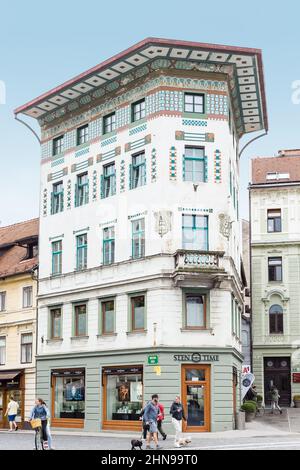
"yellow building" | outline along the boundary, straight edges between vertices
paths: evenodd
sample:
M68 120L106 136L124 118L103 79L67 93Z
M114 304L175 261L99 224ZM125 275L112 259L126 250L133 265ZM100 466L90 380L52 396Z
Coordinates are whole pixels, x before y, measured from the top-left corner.
M20 406L17 420L22 428L28 419L29 413L35 398L35 362L36 310L38 247L38 218L6 227L0 227L0 427L7 427L7 418L4 416L9 398L11 394Z

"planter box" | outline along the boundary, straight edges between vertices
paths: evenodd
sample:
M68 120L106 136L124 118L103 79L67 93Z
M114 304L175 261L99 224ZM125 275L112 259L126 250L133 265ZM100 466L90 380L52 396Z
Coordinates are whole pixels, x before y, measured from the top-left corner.
M246 414L245 419L246 423L249 423L253 421L256 415L256 413L255 412L251 413L247 413L246 411L245 416Z
M300 408L300 400L294 400L294 404L296 408Z

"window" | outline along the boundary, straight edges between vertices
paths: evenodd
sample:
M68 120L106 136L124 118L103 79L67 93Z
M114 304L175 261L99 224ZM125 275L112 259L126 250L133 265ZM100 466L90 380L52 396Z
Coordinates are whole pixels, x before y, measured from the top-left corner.
M62 240L60 240L52 242L52 275L58 275L62 273Z
M64 205L64 195L63 184L64 183L61 182L53 184L53 190L51 196L51 214L55 214L63 211Z
M268 232L270 233L277 232L281 232L282 230L282 222L281 211L280 209L276 210L275 208L275 210L271 209L273 210L268 210L267 216L268 218Z
M183 215L182 218L183 247L183 249L189 250L193 250L208 251L208 216L187 215Z
M103 174L101 178L101 197L104 198L115 195L116 193L116 176L115 163L113 163L103 167Z
M115 261L115 232L114 227L103 228L103 264L105 265L109 265L114 263Z
M140 186L142 186L146 184L146 165L145 154L146 153L142 152L140 153L132 156L132 163L130 166L130 189L134 189Z
M208 179L206 177L207 167L207 160L204 154L205 151L204 148L194 147L185 147L185 154L183 158L183 177L184 181L199 182L204 182Z
M0 312L2 312L6 310L6 292L0 292Z
M87 268L87 234L81 234L83 235L78 235L76 238L76 251L77 249L76 258L76 269L78 270L82 270Z
M80 145L85 143L88 142L89 138L89 125L87 124L83 126L82 126L77 129L77 145Z
M63 135L58 137L54 139L53 140L53 156L57 155L63 152L64 137Z
M38 256L38 245L35 243L28 243L27 248L26 258L24 259L32 259Z
M116 115L115 113L111 113L103 118L103 133L106 134L112 132L116 129Z
M185 294L185 327L192 329L204 329L206 325L206 320L205 316L206 316L205 296L201 295L191 294Z
M5 365L6 359L6 337L0 337L0 365Z
M76 305L75 308L75 335L76 337L85 336L87 335L87 317L86 306L87 305L84 304L80 305Z
M146 296L142 295L141 296L131 297L131 327L132 331L141 331L145 330L145 297Z
M78 207L87 204L89 201L89 186L88 175L89 174L85 173L77 176L77 183L75 187L75 206Z
M32 301L33 303L32 294L32 286L28 286L23 288L23 308L27 308L32 307Z
M30 334L22 334L21 337L21 363L23 364L32 362L32 348L33 338L32 333L28 333Z
M192 113L197 113L204 114L204 94L185 93L184 98L184 108L185 112Z
M61 339L62 335L62 312L61 308L55 308L50 310L50 339Z
M277 305L272 305L269 311L269 328L270 334L282 334L284 333L283 322L283 310L281 306Z
M84 369L73 370L71 369L65 371L59 370L52 370L52 381L54 404L52 411L52 416L57 419L68 420L83 420L85 417L85 373Z
M282 280L282 259L281 257L277 257L275 258L269 258L268 261L269 281L270 282L275 282L273 281L281 282Z
M135 122L140 120L144 118L146 115L145 99L142 99L132 104L132 122Z
M115 302L112 298L112 300L108 300L104 301L101 302L101 333L105 335L106 334L113 334L115 331Z
M132 222L132 258L135 259L141 258L145 256L145 221L144 219L140 219Z

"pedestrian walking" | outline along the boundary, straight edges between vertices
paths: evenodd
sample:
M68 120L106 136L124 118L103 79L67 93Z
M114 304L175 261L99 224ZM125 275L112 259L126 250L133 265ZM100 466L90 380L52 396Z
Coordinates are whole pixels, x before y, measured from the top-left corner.
M186 420L186 419L183 407L181 403L181 401L180 396L176 396L175 400L172 404L170 409L170 413L172 417L172 422L175 432L175 438L174 443L175 447L180 447L180 442L182 430L182 420Z
M13 432L13 426L16 432L18 430L18 426L16 422L16 417L18 413L19 408L19 404L15 401L13 396L10 396L9 401L5 415L6 416L8 416L9 425L10 429L10 432Z
M162 427L163 421L165 417L164 411L164 407L158 400L158 410L159 410L157 418L157 423L158 431L161 435L163 438L163 440L166 440L167 436Z
M279 399L280 397L279 392L276 386L272 386L271 391L271 414L273 414L275 409L277 409L282 415L282 411L279 405Z
M144 410L143 419L146 425L149 426L149 430L147 436L146 449L150 449L151 438L153 438L156 448L157 449L162 449L158 442L158 433L157 420L159 411L158 406L158 395L154 394L151 401L147 404Z
M149 424L148 426L144 420L144 416L145 408L147 405L147 403L145 403L143 408L140 414L140 420L142 420L142 436L145 441L146 441L147 437L147 433L149 429Z

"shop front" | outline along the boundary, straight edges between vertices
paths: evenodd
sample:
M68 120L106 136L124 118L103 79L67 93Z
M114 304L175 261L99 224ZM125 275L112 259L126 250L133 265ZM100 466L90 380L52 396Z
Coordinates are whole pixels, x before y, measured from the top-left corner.
M52 425L55 427L82 428L84 427L85 412L85 369L79 368L80 369L51 370L52 407Z
M23 428L24 422L24 413L25 391L25 383L24 372L20 370L13 370L9 371L0 371L0 428L8 428L8 421L5 415L10 398L11 396L19 404L19 408L18 413L16 420L19 426Z
M143 407L143 366L122 366L116 367L103 368L102 373L103 418L103 429L111 429L130 430L141 429L140 415Z

